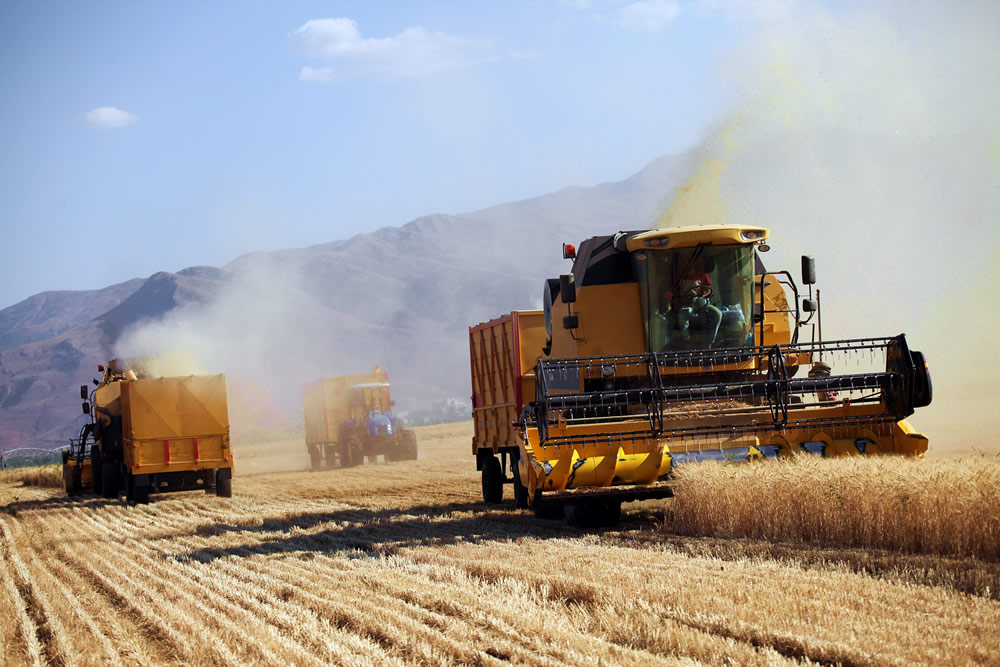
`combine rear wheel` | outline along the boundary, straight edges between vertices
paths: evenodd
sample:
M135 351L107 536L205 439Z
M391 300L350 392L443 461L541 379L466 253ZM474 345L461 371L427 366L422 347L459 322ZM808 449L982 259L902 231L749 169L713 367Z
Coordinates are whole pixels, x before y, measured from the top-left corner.
M514 461L512 465L513 469L514 500L516 509L524 509L528 508L528 491L521 481L518 465L518 461Z
M483 498L486 503L496 504L502 502L504 477L500 461L494 456L490 456L484 462L482 469L482 484Z

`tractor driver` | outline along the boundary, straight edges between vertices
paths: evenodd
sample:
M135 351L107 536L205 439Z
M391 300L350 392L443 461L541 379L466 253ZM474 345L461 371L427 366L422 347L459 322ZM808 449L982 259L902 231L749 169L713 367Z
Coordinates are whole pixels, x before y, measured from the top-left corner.
M688 261L680 260L681 268L677 273L671 288L663 293L663 303L665 307L659 315L667 321L666 343L665 348L673 350L707 348L711 346L715 341L722 318L722 311L708 300L713 294L712 281L709 275L714 263L711 259L706 259L699 248Z

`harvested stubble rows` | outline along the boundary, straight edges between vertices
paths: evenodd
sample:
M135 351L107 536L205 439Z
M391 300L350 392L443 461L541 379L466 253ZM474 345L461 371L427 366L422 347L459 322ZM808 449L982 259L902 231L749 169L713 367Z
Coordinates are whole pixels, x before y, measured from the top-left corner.
M621 531L581 531L508 509L483 510L469 450L469 427L465 426L420 429L421 461L352 469L239 477L232 500L185 493L134 508L93 498L70 502L43 488L0 486L7 512L0 515L0 624L3 654L10 663L100 664L225 663L465 663L596 664L703 663L778 664L788 662L886 663L995 661L1000 654L1000 640L994 632L1000 613L998 601L905 579L871 576L833 562L753 555L738 544L717 542L713 554L703 540L665 536L661 530L662 505L630 506Z

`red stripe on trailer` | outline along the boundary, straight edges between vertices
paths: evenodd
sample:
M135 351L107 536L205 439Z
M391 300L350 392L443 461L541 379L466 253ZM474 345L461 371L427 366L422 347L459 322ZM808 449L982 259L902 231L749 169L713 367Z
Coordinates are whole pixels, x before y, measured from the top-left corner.
M170 465L170 440L164 440L165 465Z
M194 437L193 441L194 461L199 462L200 460L198 439Z

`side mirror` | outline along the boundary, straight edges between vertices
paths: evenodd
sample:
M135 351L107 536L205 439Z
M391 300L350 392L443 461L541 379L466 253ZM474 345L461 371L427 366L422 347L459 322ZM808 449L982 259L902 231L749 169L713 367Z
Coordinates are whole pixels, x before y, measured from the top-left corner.
M96 379L92 379L92 381L95 386L99 386L99 381L95 378Z
M810 313L815 312L818 308L818 304L816 300L810 299L804 299L802 303L802 308L804 312Z
M87 385L81 385L80 388L80 398L86 400L88 397L88 389Z
M82 404L82 410L83 414L88 415L90 414L90 406L89 402L85 401Z
M572 273L560 275L560 296L563 303L574 303L576 300L575 283L575 279Z
M803 284L808 285L815 284L816 280L815 258L811 256L803 255L801 259L802 279Z

